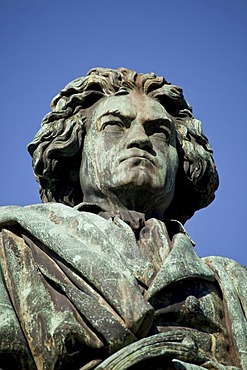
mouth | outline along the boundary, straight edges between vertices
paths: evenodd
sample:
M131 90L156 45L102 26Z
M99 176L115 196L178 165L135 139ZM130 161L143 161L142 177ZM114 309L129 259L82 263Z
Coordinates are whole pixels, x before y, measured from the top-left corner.
M119 164L126 160L133 159L137 159L141 161L142 160L146 160L150 162L154 165L156 165L155 164L154 160L150 154L141 150L128 150L130 151L126 153L126 151L120 158Z

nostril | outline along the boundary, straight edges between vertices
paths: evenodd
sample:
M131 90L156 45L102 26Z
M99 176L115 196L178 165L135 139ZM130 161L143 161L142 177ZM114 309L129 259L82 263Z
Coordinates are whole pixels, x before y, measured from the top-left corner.
M151 141L145 141L147 142L141 141L131 141L127 146L128 149L132 148L136 148L141 149L153 155L155 154Z
M153 149L152 143L150 141L150 145L145 145L142 147L142 151L143 150L153 155L155 154L154 150Z
M152 152L153 146L149 136L148 136L143 127L140 127L136 126L130 131L128 136L127 139L127 148L137 148L145 150L150 153Z

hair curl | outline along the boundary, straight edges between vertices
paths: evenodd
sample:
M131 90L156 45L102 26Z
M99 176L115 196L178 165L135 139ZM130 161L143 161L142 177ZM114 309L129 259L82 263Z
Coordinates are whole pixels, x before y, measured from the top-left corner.
M184 98L182 89L169 83L162 77L157 77L154 73L146 74L138 74L134 71L123 68L117 70L102 68L93 68L84 77L78 78L69 83L51 102L51 112L46 115L42 121L41 128L28 146L28 150L33 158L33 167L36 180L40 183L40 194L43 202L60 202L73 207L84 200L79 181L79 169L81 161L83 142L86 131L86 125L94 104L104 97L116 95L127 94L132 90L136 90L158 101L174 118L177 137L177 149L179 157L179 166L176 181L174 198L166 211L165 217L175 218L183 223L193 215L196 210L205 207L213 201L214 193L218 186L218 176L212 155L212 150L208 141L204 135L201 126L201 122L193 117L191 107Z

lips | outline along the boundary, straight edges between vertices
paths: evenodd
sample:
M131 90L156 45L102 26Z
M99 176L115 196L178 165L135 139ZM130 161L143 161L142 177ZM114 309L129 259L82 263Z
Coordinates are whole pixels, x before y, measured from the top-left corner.
M122 154L119 161L120 163L126 160L131 159L137 158L141 158L145 159L149 161L153 164L155 165L155 162L153 156L147 152L142 150L137 149L131 150L133 149L129 149L123 153Z

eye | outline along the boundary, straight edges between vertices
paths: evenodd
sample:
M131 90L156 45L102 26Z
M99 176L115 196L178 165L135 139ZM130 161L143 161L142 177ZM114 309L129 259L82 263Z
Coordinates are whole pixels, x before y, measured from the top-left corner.
M152 129L150 133L149 132L149 136L151 136L155 138L163 140L169 143L171 134L170 129L165 126L155 126L157 127L152 127Z
M111 120L111 121L104 122L101 128L101 131L114 132L118 133L124 130L123 123L120 121L115 120Z

